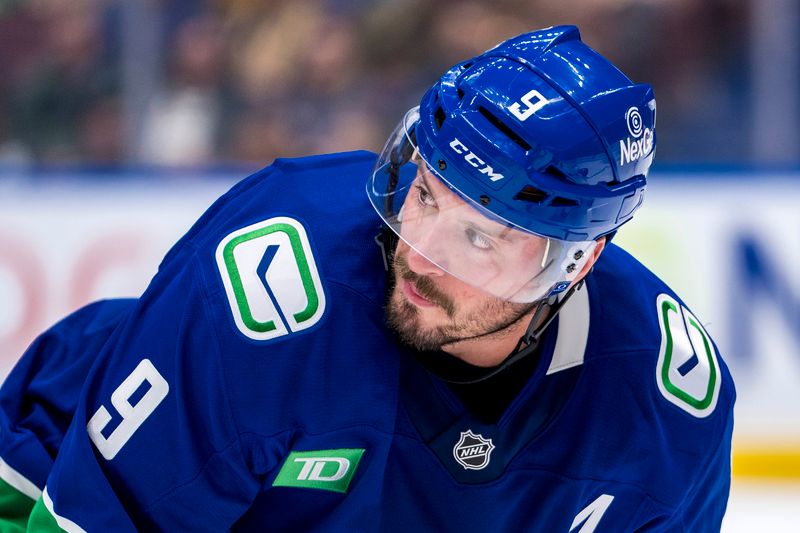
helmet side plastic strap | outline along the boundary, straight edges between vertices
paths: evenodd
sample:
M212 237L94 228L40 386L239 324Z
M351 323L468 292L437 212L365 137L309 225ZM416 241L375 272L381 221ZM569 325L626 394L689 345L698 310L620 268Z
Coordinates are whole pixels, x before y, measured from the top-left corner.
M516 347L503 362L476 378L470 379L453 379L441 378L447 382L461 384L472 384L484 381L498 374L523 358L535 352L538 347L541 336L546 329L552 322L562 307L575 291L580 289L584 282L583 278L571 288L560 298L554 297L549 300L543 300L537 308L524 335L520 339ZM548 309L550 313L541 325L537 327L537 323Z
M387 288L393 283L392 272L391 268L394 260L394 254L398 243L398 239L396 235L389 227L384 225L379 233L374 238L375 242L381 249L384 268L387 274Z
M516 352L528 345L533 345L537 344L541 335L555 318L563 306L574 293L582 287L584 281L583 279L570 288L559 300L555 296L549 301L545 301L538 307L531 320L525 334L521 338L514 352ZM551 312L542 324L537 327L537 324L544 312L548 310Z

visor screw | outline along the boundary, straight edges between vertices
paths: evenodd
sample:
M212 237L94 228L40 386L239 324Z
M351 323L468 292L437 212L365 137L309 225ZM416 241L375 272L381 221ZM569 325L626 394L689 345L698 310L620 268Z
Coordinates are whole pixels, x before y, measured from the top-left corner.
M576 268L576 264L572 263L566 267L566 272L568 273L572 273Z
M438 162L438 168L441 170L445 170L447 167L447 165L445 161L441 159Z
M488 205L490 202L490 198L486 195L481 195L480 198L480 203L483 205Z
M583 257L584 253L582 250L578 250L574 255L574 260L579 260Z

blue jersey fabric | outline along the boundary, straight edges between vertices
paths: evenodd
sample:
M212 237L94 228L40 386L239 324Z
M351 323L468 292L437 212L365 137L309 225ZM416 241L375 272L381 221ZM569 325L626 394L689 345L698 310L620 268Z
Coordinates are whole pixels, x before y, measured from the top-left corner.
M421 367L384 325L385 279L383 256L375 240L381 226L362 189L375 155L356 152L279 161L239 183L218 200L168 253L146 292L137 300L113 300L94 304L61 321L32 345L0 390L0 458L49 496L53 513L88 531L711 531L718 530L728 497L734 388L727 368L701 326L668 287L622 249L609 244L582 289L576 292L544 335L539 367L495 425L474 418L446 385ZM288 257L300 258L304 241L314 269L297 258L306 295L299 308L286 304L293 297L272 276ZM247 258L247 239L273 219L277 244L267 245L260 263ZM258 265L231 276L231 265ZM252 318L269 312L274 305L273 322Z

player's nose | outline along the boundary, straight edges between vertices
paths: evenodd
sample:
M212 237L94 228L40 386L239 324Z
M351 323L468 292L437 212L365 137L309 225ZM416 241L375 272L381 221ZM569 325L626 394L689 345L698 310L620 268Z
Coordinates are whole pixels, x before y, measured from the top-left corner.
M412 247L409 247L407 258L407 262L410 269L415 273L421 276L442 276L446 273L442 269Z

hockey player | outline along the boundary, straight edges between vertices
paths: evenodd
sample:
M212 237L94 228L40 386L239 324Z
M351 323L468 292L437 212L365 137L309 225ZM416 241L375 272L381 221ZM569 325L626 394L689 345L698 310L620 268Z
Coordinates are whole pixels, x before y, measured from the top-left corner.
M635 84L582 42L575 27L558 27L521 35L449 70L405 116L379 156L358 152L279 161L243 181L219 199L168 253L146 292L137 300L102 301L78 311L42 335L23 356L0 392L0 490L6 530L115 532L138 531L718 531L728 498L734 388L728 371L701 322L664 283L609 240L640 206L655 147L655 100L650 86Z

